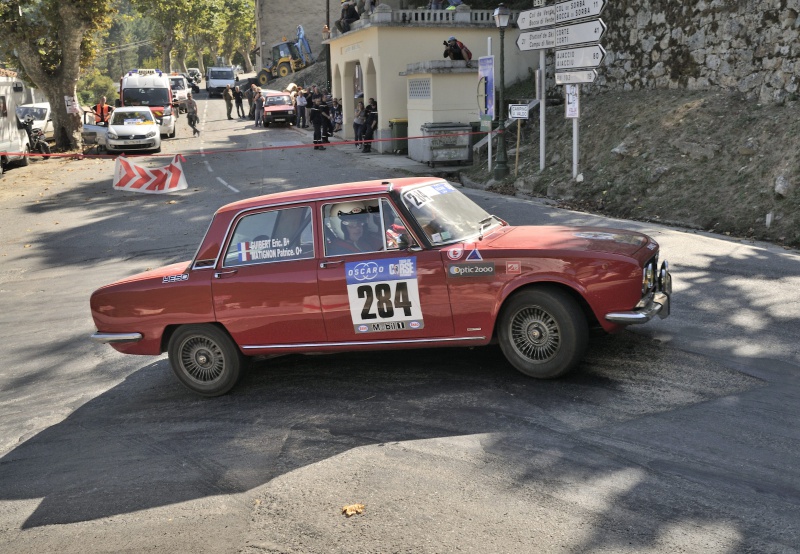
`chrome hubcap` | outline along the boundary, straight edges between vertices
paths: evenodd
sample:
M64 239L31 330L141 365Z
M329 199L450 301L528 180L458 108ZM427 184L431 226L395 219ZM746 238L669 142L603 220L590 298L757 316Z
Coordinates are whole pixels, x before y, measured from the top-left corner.
M224 368L224 356L218 345L213 341L205 337L191 337L184 342L181 349L181 364L185 374L194 380L203 383L208 383L217 379L221 376Z
M512 345L518 354L534 363L545 363L554 357L558 351L561 343L561 336L559 327L556 320L547 312L538 307L527 307L516 313L511 322L510 332Z

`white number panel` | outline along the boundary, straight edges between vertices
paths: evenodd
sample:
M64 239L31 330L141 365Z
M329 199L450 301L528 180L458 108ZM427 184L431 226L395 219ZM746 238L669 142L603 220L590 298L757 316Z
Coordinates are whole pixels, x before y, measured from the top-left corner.
M363 333L422 329L424 325L419 297L415 257L407 257L347 263L345 269L350 311L355 333Z

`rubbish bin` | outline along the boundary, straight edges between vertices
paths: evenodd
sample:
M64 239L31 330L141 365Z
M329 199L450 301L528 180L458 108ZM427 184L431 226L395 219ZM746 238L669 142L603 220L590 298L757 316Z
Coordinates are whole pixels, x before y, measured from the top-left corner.
M392 139L391 144L391 151L396 154L408 154L408 119L391 119L389 122L389 126L391 130L391 135Z
M468 123L460 123L449 122L445 123L425 123L420 129L424 138L424 146L421 161L433 167L438 163L469 161L472 159L471 136L472 126Z

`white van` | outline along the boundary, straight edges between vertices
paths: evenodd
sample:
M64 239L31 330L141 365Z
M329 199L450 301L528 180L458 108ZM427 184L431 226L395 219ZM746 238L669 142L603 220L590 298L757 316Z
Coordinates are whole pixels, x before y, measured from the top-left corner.
M0 153L0 175L2 175L8 165L14 162L18 162L22 165L28 165L30 158L24 155L30 153L30 144L26 131L22 128L16 115L16 107L26 101L25 87L15 72L0 68Z
M211 67L207 69L206 88L210 98L215 94L223 95L222 94L229 84L232 90L236 83L236 74L233 67Z
M160 133L174 139L176 132L176 121L178 114L177 109L173 109L171 85L169 77L160 70L156 69L139 69L130 71L121 79L120 88L120 106L145 106L149 107L160 127Z

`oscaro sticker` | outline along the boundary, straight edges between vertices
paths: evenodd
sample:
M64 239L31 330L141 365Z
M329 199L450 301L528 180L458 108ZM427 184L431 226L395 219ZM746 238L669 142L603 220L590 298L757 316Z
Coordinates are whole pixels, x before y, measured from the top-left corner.
M184 281L188 280L189 276L188 274L182 274L178 275L164 276L161 283L172 283L177 282Z
M495 267L494 262L482 262L484 263L453 264L448 267L448 275L452 277L474 277L490 275L490 276L495 274Z
M366 325L361 325L357 326L357 331L360 332L367 332L369 331L369 327Z
M375 262L361 262L359 263L347 264L347 280L348 284L355 282L360 282L373 280L377 278L386 270L386 266L380 266Z
M459 260L463 255L464 251L462 247L453 247L448 250L447 254L449 259L454 260Z
M409 324L409 326L413 329L417 329L421 327L421 323L418 321L411 321Z

